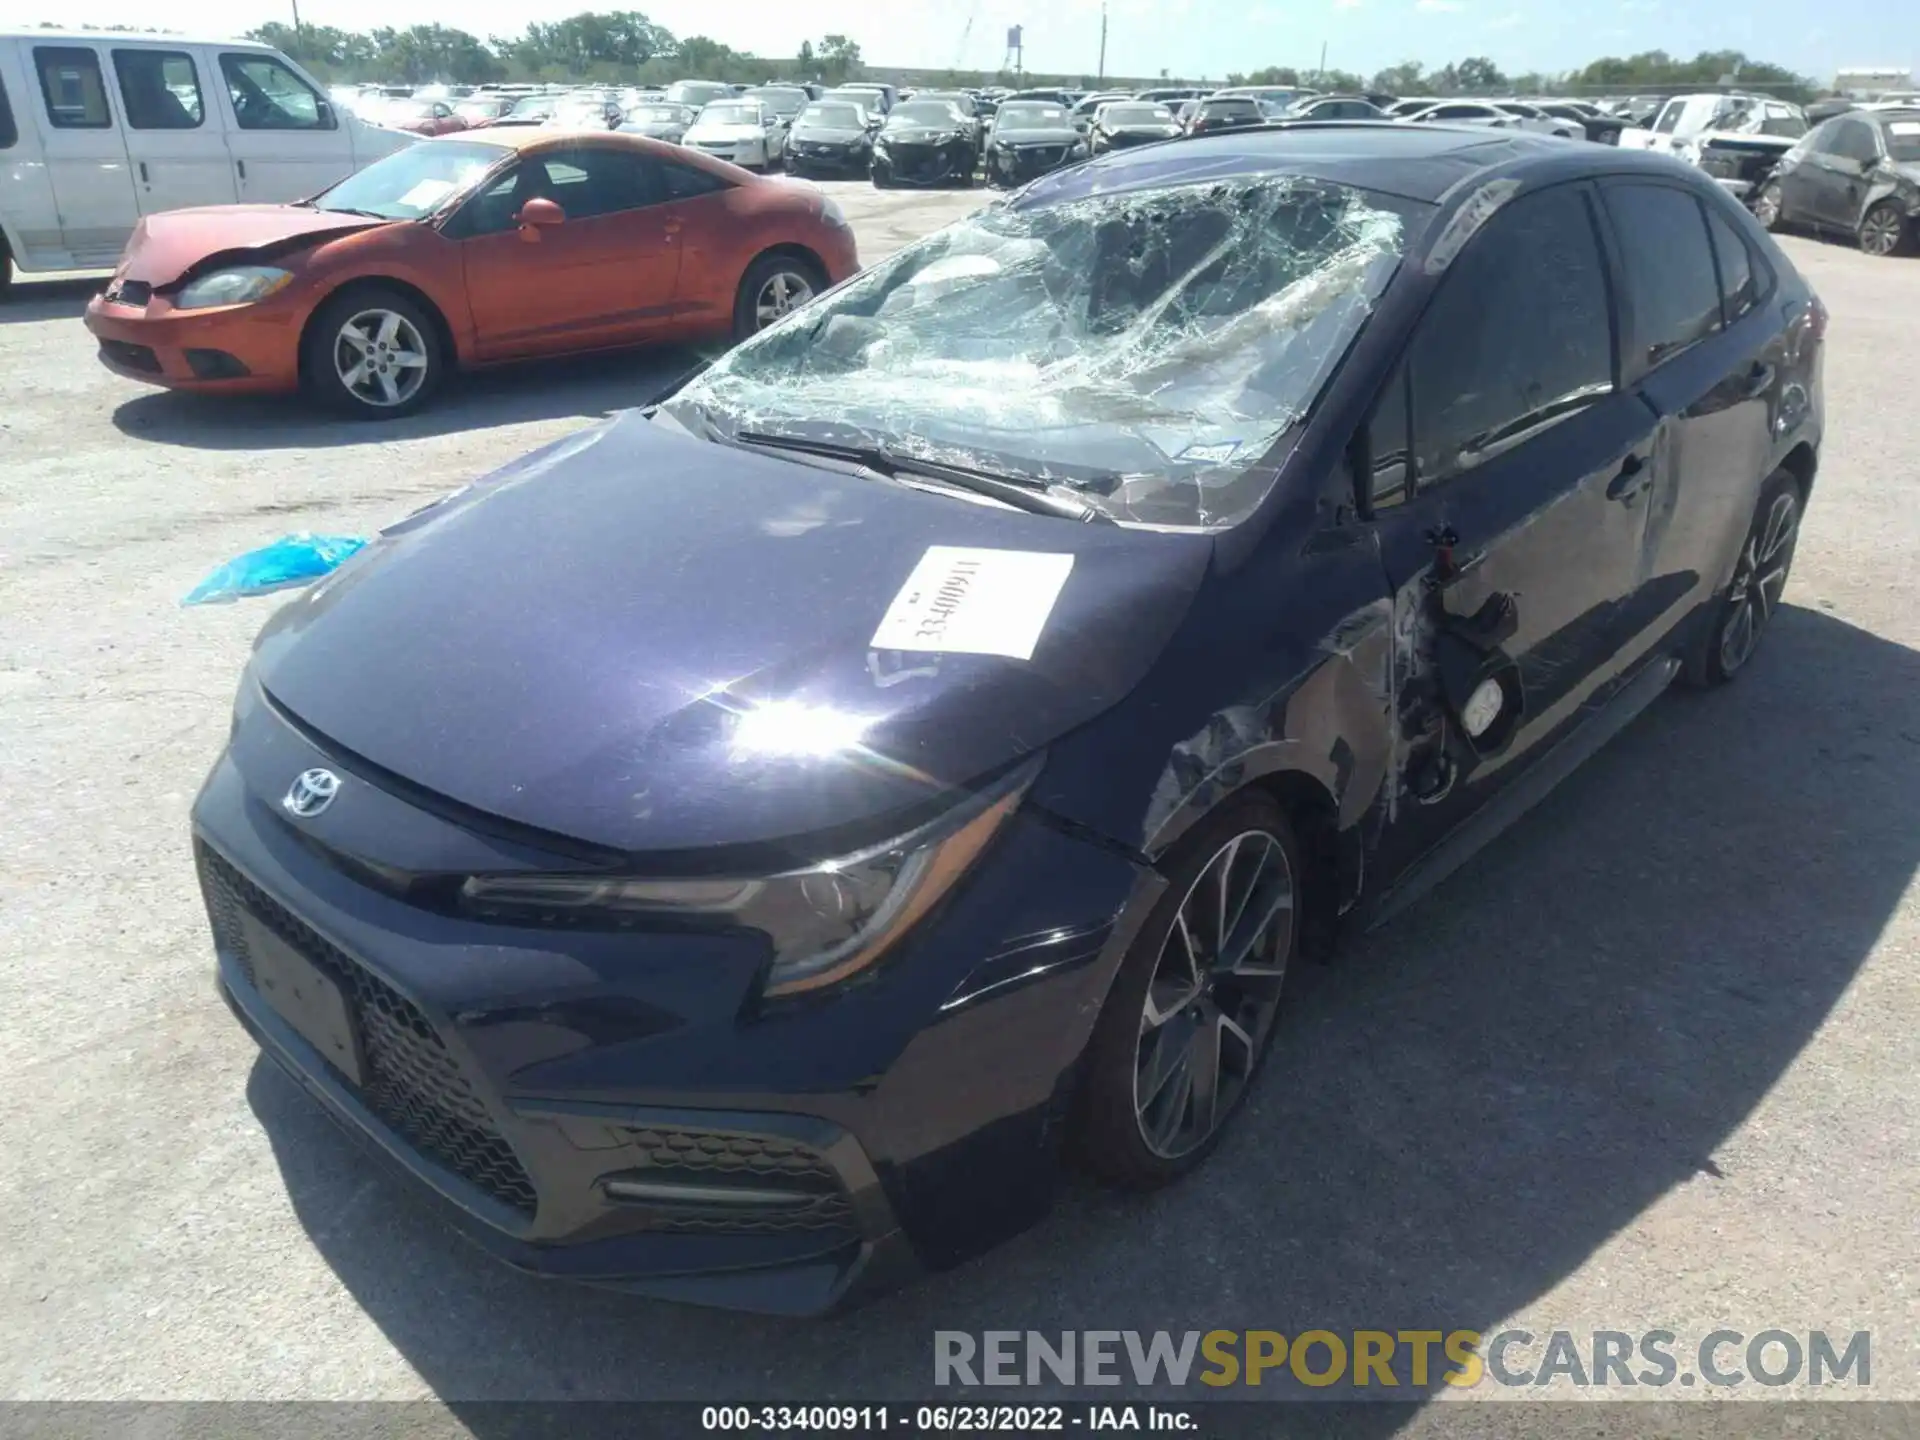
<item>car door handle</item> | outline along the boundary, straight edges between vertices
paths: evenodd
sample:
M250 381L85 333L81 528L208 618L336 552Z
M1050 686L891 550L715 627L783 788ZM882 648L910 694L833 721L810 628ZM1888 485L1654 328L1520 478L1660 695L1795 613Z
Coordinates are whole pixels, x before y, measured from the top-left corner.
M1755 362L1742 378L1741 391L1743 398L1756 398L1771 389L1775 376L1775 368L1763 362Z
M1627 457L1616 474L1608 485L1605 493L1608 499L1629 503L1651 485L1652 473L1644 457L1634 454Z
M150 179L146 162L142 161L138 165L140 179L142 183L148 183Z
M246 169L244 160L238 160L236 162L239 179L243 181L246 179Z

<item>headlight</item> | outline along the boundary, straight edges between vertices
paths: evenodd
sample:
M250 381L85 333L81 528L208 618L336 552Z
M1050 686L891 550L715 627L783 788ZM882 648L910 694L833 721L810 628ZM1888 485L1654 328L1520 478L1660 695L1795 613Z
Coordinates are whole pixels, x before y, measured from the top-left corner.
M772 942L774 957L763 988L767 997L791 996L840 984L874 966L960 881L1013 811L1040 769L1037 758L929 824L876 847L799 870L765 877L656 879L599 875L530 874L468 877L461 887L462 900L472 909L504 918L657 919L759 930Z
M276 268L261 266L241 266L212 272L189 282L174 298L175 309L195 309L257 302L284 287L293 278L290 272Z

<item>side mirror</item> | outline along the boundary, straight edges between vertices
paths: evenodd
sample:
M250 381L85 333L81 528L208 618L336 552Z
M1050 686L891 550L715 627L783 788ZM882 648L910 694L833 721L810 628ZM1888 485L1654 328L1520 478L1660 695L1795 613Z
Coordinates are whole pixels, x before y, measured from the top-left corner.
M549 199L536 197L525 202L515 217L522 238L528 240L539 240L541 229L561 225L566 220L565 212L558 203Z

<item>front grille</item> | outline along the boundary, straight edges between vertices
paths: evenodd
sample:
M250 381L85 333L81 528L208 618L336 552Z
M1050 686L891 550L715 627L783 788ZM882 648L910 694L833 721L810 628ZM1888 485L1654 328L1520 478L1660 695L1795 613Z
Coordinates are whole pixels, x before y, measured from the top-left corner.
M642 1167L626 1174L651 1181L718 1187L732 1184L793 1192L794 1206L760 1214L721 1205L660 1205L652 1228L676 1232L773 1233L855 1231L853 1213L835 1170L819 1152L806 1144L779 1136L658 1127L624 1130L625 1137L641 1151Z
M305 924L210 849L196 845L198 867L218 946L233 956L251 986L256 981L238 914L243 909L277 934L340 985L363 1041L367 1081L359 1095L370 1111L415 1146L498 1201L529 1217L536 1211L537 1196L530 1179L460 1067L423 1014L412 1002Z
M155 351L150 347L133 343L103 338L98 342L102 355L128 368L147 373L159 374L162 367Z

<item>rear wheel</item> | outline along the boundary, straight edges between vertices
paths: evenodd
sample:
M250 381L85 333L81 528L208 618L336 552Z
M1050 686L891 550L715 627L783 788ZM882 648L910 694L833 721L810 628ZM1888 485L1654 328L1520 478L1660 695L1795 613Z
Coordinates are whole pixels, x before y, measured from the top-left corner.
M396 418L420 409L438 387L447 361L438 326L424 308L402 292L372 287L350 290L330 299L313 318L308 331L305 371L309 385L324 402L356 418L372 420Z
M1801 516L1802 496L1794 476L1785 470L1776 471L1763 486L1750 529L1736 565L1735 573L1711 626L1687 658L1686 679L1695 686L1708 687L1726 683L1747 666L1781 602L1794 555Z
M826 277L815 262L792 255L770 254L759 257L748 269L737 292L734 325L734 340L743 340L783 318L826 288Z
M1752 205L1753 212L1763 228L1769 231L1779 230L1783 222L1781 185L1776 181L1769 181L1761 188Z
M1252 792L1230 801L1181 842L1165 893L1123 961L1091 1039L1077 1105L1074 1139L1083 1161L1098 1176L1119 1187L1149 1190L1173 1181L1202 1163L1245 1097L1265 1053L1287 971L1299 948L1300 852L1286 813L1269 795Z
M1868 255L1883 257L1911 253L1915 243L1916 226L1911 225L1899 205L1891 201L1883 201L1867 211L1858 228L1857 238L1860 249Z

